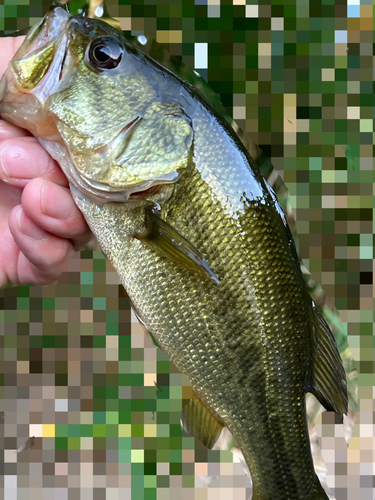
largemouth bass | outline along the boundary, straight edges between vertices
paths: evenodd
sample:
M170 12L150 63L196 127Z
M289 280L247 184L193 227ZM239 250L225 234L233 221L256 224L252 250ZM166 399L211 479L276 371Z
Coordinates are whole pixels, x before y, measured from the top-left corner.
M72 15L61 5L55 3L42 22L32 29L12 61L0 84L0 112L3 118L30 131L61 166L69 180L74 198L99 242L101 248L117 270L136 315L177 367L189 377L196 395L182 410L183 426L211 448L226 425L242 450L253 479L253 500L322 500L328 498L314 471L306 422L305 393L312 392L326 409L343 416L347 411L346 377L332 332L314 305L304 282L292 237L276 196L235 134L198 91L129 44L115 29L101 21Z

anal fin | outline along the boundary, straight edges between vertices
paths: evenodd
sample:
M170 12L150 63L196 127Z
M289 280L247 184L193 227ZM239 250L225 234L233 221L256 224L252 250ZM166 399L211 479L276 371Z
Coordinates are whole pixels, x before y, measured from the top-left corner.
M328 325L318 310L314 307L315 337L316 343L315 347L314 362L311 387L310 391L328 411L334 411L342 418L348 411L348 401L346 375L337 346L335 339Z
M181 418L183 426L186 432L198 438L207 448L212 449L212 448L219 437L224 425L220 422L217 419L199 399L190 399L186 405L183 408L181 412Z

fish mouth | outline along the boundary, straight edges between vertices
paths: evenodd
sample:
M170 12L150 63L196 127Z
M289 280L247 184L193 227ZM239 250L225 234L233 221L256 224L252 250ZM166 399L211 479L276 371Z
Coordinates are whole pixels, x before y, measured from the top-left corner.
M68 50L68 28L69 20L72 16L62 4L55 2L46 15L40 23L31 28L26 38L9 65L10 73L13 77L13 86L20 94L33 94L42 104L61 80L63 68ZM55 74L59 75L59 79L53 78ZM43 86L39 85L43 80Z
M0 112L2 117L12 123L28 130L37 137L52 140L57 140L58 132L54 123L50 119L46 120L45 104L49 96L66 83L58 81L57 77L60 73L66 46L68 21L71 17L70 13L60 4L55 3L43 19L29 30L28 34L13 58L3 76L0 87Z

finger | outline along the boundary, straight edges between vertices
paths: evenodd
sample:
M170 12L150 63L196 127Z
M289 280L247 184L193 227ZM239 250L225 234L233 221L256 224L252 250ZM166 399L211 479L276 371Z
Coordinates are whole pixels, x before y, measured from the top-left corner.
M68 182L65 176L55 160L44 150L34 137L20 137L6 139L0 142L0 180L18 188L23 189L30 180L36 177L42 177L50 180L62 186L68 187Z
M18 127L5 121L0 119L0 142L6 139L14 138L19 137L30 136L30 133L26 130Z
M40 284L47 284L57 280L65 268L68 261L74 252L73 246L69 240L58 237L47 232L38 226L29 218L20 205L19 205L12 210L9 219L9 227L15 241L22 253L19 257L17 273L19 278L19 283L28 283L32 282Z
M48 232L61 237L71 239L75 247L78 248L84 245L90 240L92 236L83 216L74 202L69 189L58 185L48 180L38 178L32 180L25 188L22 195L22 205L26 214L41 228Z

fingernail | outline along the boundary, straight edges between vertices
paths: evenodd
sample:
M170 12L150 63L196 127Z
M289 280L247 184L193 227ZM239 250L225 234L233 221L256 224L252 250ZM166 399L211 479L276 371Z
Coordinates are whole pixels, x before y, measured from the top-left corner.
M39 241L46 240L48 237L48 233L35 224L24 212L21 207L17 214L17 218L18 228L21 233L26 236L32 239Z
M48 161L45 153L42 151L40 146L32 141L24 139L19 141L14 140L5 143L0 150L0 167L3 171L5 178L27 179L31 179L37 176L40 176L47 167Z
M69 189L64 188L46 180L45 180L42 187L42 195L41 199L42 207L42 212L46 215L57 219L64 220L71 219L77 210L77 208L71 196Z

